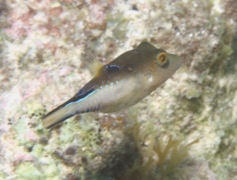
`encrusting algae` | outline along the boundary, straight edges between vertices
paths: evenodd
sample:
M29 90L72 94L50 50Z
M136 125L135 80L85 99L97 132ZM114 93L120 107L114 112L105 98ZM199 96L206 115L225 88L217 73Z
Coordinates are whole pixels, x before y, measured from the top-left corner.
M136 48L124 53L111 62L106 65L102 66L99 62L95 62L93 66L95 67L95 77L84 86L81 90L77 92L75 96L70 99L47 114L42 121L44 128L50 128L67 119L74 115L82 113L99 111L105 113L118 111L127 107L129 107L137 103L148 95L169 78L178 70L182 63L180 57L169 53L161 49L158 49L149 43L147 42L143 42Z

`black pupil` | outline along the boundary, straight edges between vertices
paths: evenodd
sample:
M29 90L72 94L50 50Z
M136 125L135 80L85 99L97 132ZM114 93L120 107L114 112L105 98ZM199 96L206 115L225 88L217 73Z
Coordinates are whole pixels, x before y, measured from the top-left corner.
M165 62L165 58L166 60L165 55L161 55L160 58L160 60L162 63Z

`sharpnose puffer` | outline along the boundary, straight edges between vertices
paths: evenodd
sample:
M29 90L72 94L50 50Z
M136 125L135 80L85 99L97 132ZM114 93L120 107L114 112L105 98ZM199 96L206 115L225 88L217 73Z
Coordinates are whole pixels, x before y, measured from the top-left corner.
M42 123L45 128L50 128L67 119L70 117L80 113L100 111L105 113L118 111L124 108L134 105L143 99L174 74L176 70L178 70L182 63L181 58L173 54L168 53L162 49L158 49L149 43L147 42L142 42L135 49L125 52L106 65L100 65L99 62L95 63L97 71L94 77L80 90L70 99L54 109L43 118Z

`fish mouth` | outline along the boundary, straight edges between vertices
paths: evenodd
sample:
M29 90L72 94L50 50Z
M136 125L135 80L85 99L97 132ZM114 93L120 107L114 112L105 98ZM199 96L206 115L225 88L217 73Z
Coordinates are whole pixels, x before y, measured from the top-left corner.
M176 55L170 53L166 53L168 54L169 63L172 67L171 68L175 71L176 71L181 67L182 63L182 61L180 57Z

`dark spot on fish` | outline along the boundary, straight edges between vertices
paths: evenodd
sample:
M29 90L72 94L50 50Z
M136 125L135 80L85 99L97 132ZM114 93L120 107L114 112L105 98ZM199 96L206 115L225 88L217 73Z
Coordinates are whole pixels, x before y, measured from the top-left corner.
M106 69L108 73L113 73L119 71L121 68L119 66L112 64L108 65L106 65Z

